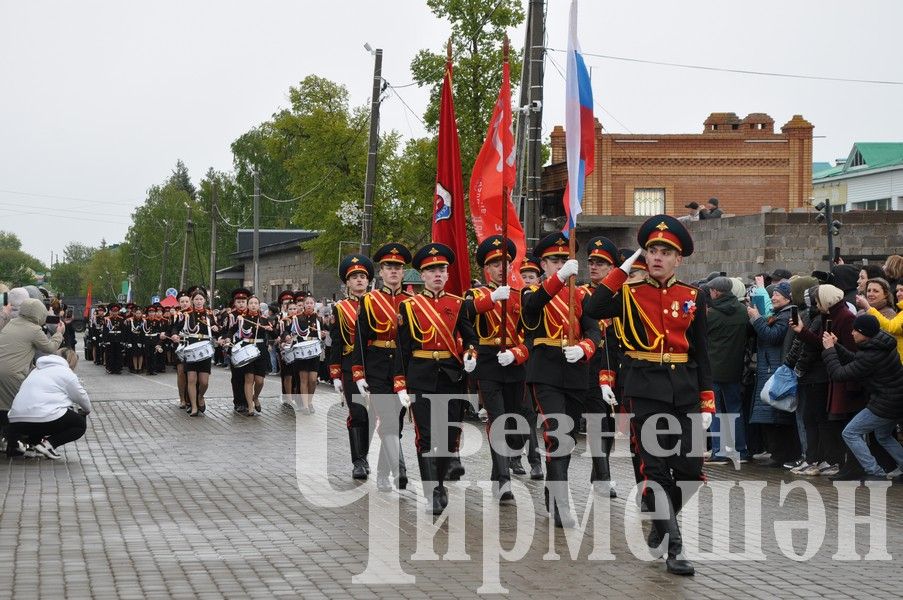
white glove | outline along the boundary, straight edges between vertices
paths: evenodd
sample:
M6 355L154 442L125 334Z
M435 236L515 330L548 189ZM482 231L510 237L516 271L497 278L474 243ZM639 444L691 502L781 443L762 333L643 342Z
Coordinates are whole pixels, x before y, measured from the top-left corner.
M477 361L475 356L467 355L463 359L464 369L468 374L474 371L476 367Z
M409 395L405 389L398 391L397 395L402 406L406 408L410 407L411 403L411 399Z
M478 412L478 414L480 421L484 423L489 421L488 420L488 412L485 408L481 408Z
M341 379L333 379L333 384L334 388L337 393L342 394L343 392L343 385Z
M581 346L577 345L567 346L563 348L566 360L570 363L574 363L582 359L585 355L585 351Z
M504 367L509 365L513 363L515 359L513 352L509 350L505 350L498 353L497 358L500 365Z
M610 406L615 407L618 403L615 394L610 386L606 384L602 384L601 388L603 399Z
M625 260L619 268L627 274L630 275L631 268L634 263L643 253L643 248L638 248L635 253Z
M368 396L369 394L369 387L365 379L361 379L356 382L359 391L361 395Z
M702 423L704 430L708 430L712 424L713 418L713 413L707 412L702 413Z
M574 275L575 277L578 273L578 261L575 259L568 259L558 272L557 275L561 282L566 282L570 276Z
M492 301L508 300L510 296L510 286L504 285L505 286L500 286L491 292L490 297Z

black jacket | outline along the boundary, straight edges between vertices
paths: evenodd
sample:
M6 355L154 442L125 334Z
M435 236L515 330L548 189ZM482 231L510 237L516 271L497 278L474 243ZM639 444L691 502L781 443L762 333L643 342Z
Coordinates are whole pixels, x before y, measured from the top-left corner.
M713 381L721 383L739 383L742 378L747 335L748 321L746 310L733 294L725 294L716 299L708 301L707 323L708 345Z
M896 338L881 330L877 335L858 346L858 351L853 353L838 344L832 348L823 350L823 358L831 379L835 381L858 381L864 384L869 394L868 409L881 418L896 419L903 417L903 366L896 348Z

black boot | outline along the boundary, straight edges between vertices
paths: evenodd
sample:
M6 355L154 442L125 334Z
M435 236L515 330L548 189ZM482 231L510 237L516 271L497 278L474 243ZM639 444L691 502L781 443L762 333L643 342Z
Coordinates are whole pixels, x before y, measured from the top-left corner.
M596 456L592 458L591 482L594 488L603 493L607 493L610 498L617 498L617 493L616 489L611 481L609 464L607 456Z
M440 515L446 506L442 503L442 487L438 482L438 478L437 459L424 456L418 453L418 461L423 487L424 495L427 499L428 503L428 511L435 515Z
M540 460L531 461L530 480L543 480L544 476Z
M455 453L451 457L444 459L448 463L446 479L450 481L458 481L465 474L465 470L460 460L459 456Z
M547 465L545 492L546 509L554 519L555 527L560 528L572 528L577 525L570 511L568 493L568 485L566 477L566 461L561 458L553 458Z
M664 555L664 551L660 548L662 541L661 533L656 525L656 521L653 521L651 530L647 538L647 544L653 557L660 558Z
M526 472L523 466L521 456L516 456L514 457L510 457L509 461L511 473L518 475L525 475Z
M668 572L676 575L687 576L691 576L695 574L695 569L691 562L683 556L682 539L676 515L671 507L669 502L669 519L653 522L659 524L661 535L667 533L668 537L668 552L666 560L666 567Z
M368 474L365 466L364 449L366 430L359 427L352 427L348 429L353 469L352 474L353 479L360 480L366 480Z
M398 467L397 475L395 479L395 482L397 489L402 490L406 489L408 482L406 467L403 452L399 446Z

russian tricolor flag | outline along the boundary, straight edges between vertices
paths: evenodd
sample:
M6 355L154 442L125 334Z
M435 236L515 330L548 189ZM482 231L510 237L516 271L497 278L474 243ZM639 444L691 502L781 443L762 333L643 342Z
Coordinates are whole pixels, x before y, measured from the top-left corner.
M577 37L577 0L572 0L570 8L567 50L565 116L568 181L564 197L564 209L567 219L564 230L566 236L570 229L575 227L577 216L581 213L586 179L592 172L594 167L594 149L595 139L592 92L589 74L585 64Z

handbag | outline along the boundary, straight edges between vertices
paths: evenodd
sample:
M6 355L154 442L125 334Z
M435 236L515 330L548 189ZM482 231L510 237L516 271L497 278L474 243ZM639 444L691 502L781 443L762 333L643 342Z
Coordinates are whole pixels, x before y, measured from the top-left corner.
M786 365L782 364L775 371L766 382L760 394L760 399L764 402L776 409L786 412L795 412L798 406L797 391L797 376L795 372Z

